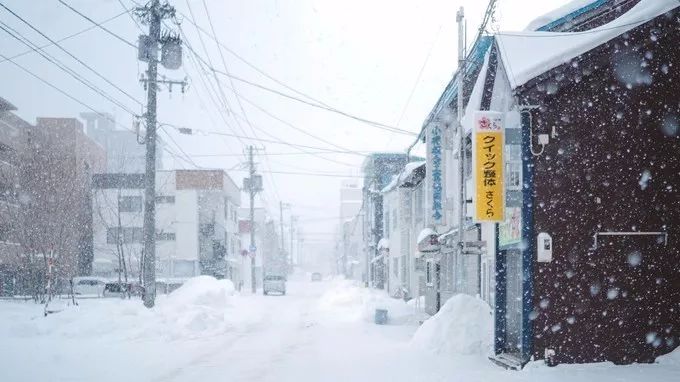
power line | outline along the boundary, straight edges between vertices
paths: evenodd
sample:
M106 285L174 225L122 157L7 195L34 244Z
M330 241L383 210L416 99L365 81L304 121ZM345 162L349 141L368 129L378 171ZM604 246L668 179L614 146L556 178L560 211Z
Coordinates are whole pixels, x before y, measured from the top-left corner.
M58 0L60 3L68 8L72 11L93 24L95 26L101 29L120 41L136 50L137 46L124 39L124 38L105 27L100 23L98 23L86 15L82 13L64 1L62 0Z
M57 59L43 51L39 50L35 51L42 56L42 57L75 79L100 95L117 106L134 116L136 114L121 103L113 98L107 93L82 77L74 71ZM0 21L0 28L5 32L18 41L30 48L36 47L36 45L9 26L3 22Z
M343 178L363 178L363 176L357 175L352 175L332 173L314 172L307 172L285 171L263 171L259 171L264 173L281 174L293 175L316 176L324 177ZM233 170L236 171L248 171L246 170Z
M361 155L366 155L370 153L370 151L362 152L339 150L333 151L330 150L326 151L315 151L309 152L305 151L289 152L280 152L268 153L265 155L272 156L296 156L303 155L326 154L330 154L334 153L341 154L350 154L361 153ZM243 154L197 154L199 155L194 155L194 157L239 157Z
M9 8L0 1L0 6L10 13L18 19L51 43L97 76L98 77L135 102L141 106L143 105L140 101L121 88L87 64L73 54L62 46L56 41L51 38Z
M142 27L135 17L133 16L131 12L123 2L122 0L118 0L118 2L125 11L125 14L126 12L137 27L142 33L146 33L146 32Z
M11 63L19 69L68 98L103 118L133 133L137 133L135 131L117 121L107 114L97 111L94 107L75 97L52 83L48 81L16 62L12 58L0 53L0 58ZM163 145L164 150L171 155L175 157L175 154ZM136 115L132 114L130 115L134 116Z
M239 60L260 74L281 86L293 92L298 95L306 98L323 106L330 107L329 105L290 86L272 76L256 66L241 56L233 50L224 44L215 37L211 36L210 34L197 24L194 23L194 25L199 32L207 35L211 38L215 40L215 42ZM186 18L186 15L178 11L179 14ZM189 23L193 23L190 19Z
M258 141L266 143L279 144L287 145L287 146L303 148L315 150L321 150L325 151L329 153L338 153L335 151L330 151L326 148L315 146L306 145L294 143L283 141L279 141L261 138L262 139L256 139L239 135L215 131L207 131L196 129L190 129L176 125L167 123L163 124L175 128L181 132L187 129L192 131L190 132L197 132L201 133L205 135L220 135L233 137L240 138L250 139L254 141ZM362 154L352 151L344 152L346 154L358 155L364 157L368 155Z
M118 18L127 12L123 12L108 18L100 22L96 25L91 26L74 33L61 38L56 40L58 42L62 42L78 36L98 27L99 24L103 24ZM53 45L52 43L40 46L36 49L34 48L22 52L8 58L13 59L26 55L30 53L36 52L36 50L42 50ZM6 59L2 59L0 63L7 61Z

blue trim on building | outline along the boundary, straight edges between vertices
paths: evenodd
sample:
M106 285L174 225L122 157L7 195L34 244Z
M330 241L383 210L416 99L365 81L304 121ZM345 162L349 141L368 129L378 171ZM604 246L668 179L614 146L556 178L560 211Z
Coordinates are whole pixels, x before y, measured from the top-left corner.
M446 87L444 91L424 122L424 127L437 117L446 106L456 100L460 74L459 70ZM490 48L494 40L493 36L482 36L474 44L470 53L467 58L468 64L466 67L466 75L476 69L483 64L484 57L486 53Z
M535 254L535 240L533 216L534 210L533 202L534 198L534 183L533 179L534 173L533 155L531 151L531 137L532 129L530 116L526 113L532 113L526 109L521 115L522 141L522 173L524 185L522 195L523 200L522 213L522 240L524 244L522 252L522 344L521 354L523 362L528 362L531 357L533 349L533 324L530 315L534 309L533 304L533 271Z
M598 8L602 6L610 0L597 0L590 4L568 14L556 20L535 30L538 31L550 31L557 27L572 21L573 20L586 13Z

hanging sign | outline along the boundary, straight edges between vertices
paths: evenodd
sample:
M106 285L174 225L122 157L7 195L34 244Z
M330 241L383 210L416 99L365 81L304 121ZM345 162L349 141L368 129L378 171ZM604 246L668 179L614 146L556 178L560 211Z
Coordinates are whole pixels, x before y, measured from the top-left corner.
M442 130L437 126L432 126L430 130L429 139L428 158L428 162L430 166L427 171L427 175L429 178L431 204L430 217L430 222L434 225L444 225L445 221L443 197L443 192L442 151Z
M473 168L474 190L473 194L474 202L474 222L504 222L505 216L504 175L503 171L504 167L503 154L504 140L503 115L497 112L481 111L474 114L473 151Z

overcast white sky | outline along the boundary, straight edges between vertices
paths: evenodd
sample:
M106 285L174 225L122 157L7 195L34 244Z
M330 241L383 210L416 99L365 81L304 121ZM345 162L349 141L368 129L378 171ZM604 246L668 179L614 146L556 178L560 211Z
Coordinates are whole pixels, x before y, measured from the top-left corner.
M233 51L277 79L338 109L416 133L455 70L457 42L455 16L458 6L465 6L470 43L488 2L483 0L205 0L219 40ZM242 99L246 117L255 126L258 137L271 139L269 135L288 142L334 149L329 143L356 151L403 151L414 138L389 132L277 96L238 82L233 82L237 92L274 116L327 141L323 142L299 132L267 115ZM277 213L279 200L292 204L292 213L299 216L309 249L329 251L338 216L340 178L265 173L265 190L262 200L272 213ZM226 125L201 81L201 73L185 58L184 66L193 84L186 94L162 92L159 96L159 120L200 130L229 133L240 132L233 114L243 116L228 80L221 78L232 110ZM146 103L144 91L137 80L146 65L137 61L134 49L96 28L63 42L63 46L141 102ZM9 62L1 62L0 67L1 96L16 105L20 116L33 123L37 116L76 117L83 107L23 72ZM300 151L284 144L253 143L264 150L257 157L260 171L311 172L359 176L362 157L351 154L297 155L276 155ZM54 40L92 26L56 0L0 0ZM250 141L215 135L185 136L166 129L197 165L204 167L231 169L243 162L244 147ZM121 124L132 127L132 116L85 87L35 53L15 59L18 63L98 110L113 113ZM495 23L502 30L521 30L534 18L568 2L564 0L499 0ZM101 21L123 12L122 3L129 8L144 0L64 0L93 19ZM105 90L136 113L142 112L139 105L90 73L53 46L48 51ZM224 70L216 43L203 35L207 53L203 48L193 25L186 19L182 25L193 48L216 68ZM223 51L228 71L234 75L286 92L290 92L245 65L229 52ZM106 27L134 44L140 32L130 17L123 15L106 23ZM180 13L189 16L189 3L199 25L210 31L203 0L172 0ZM0 8L0 20L40 45L48 42L6 11ZM0 30L0 54L11 57L27 48ZM165 167L193 167L182 160L166 154ZM172 71L161 70L168 78L183 79L185 70ZM230 174L239 185L245 172L229 170ZM242 118L240 125L248 136L254 136L251 130ZM171 144L170 150L177 156L184 156Z

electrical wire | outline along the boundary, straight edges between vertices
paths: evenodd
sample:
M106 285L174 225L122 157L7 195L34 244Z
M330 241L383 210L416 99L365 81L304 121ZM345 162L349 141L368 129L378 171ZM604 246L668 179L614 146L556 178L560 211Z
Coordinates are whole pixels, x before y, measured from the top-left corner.
M0 20L0 29L2 30L18 41L30 48L36 48L36 52L42 56L45 59L56 66L63 71L68 74L79 82L83 84L120 108L133 115L135 115L135 113L104 91L81 76L73 70L54 57L41 50L38 50L36 45L9 26Z
M122 37L114 32L105 27L100 23L98 23L86 15L76 9L67 3L63 0L58 0L60 3L68 8L72 11L93 24L95 26L101 29L120 41L136 50L137 50L137 46L134 44L126 40Z
M127 12L123 12L116 15L110 17L100 22L95 25L88 27L79 31L58 39L55 41L62 42L68 40L83 34L93 29L97 28L98 25L106 23L118 18L125 14ZM43 50L53 45L51 43L40 46L37 48L32 48L25 51L9 57L11 59L15 59L31 53L36 52L36 50ZM0 60L0 64L8 60L4 59Z
M143 103L118 86L89 65L84 62L72 53L59 44L59 43L48 36L1 2L0 3L0 7L4 8L8 12L39 34L53 45L86 68L95 75L138 104L143 107Z

